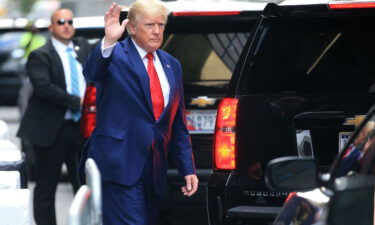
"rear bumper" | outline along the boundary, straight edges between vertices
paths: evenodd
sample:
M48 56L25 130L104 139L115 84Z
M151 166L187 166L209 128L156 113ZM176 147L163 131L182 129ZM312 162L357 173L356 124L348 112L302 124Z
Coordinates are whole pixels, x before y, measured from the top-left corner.
M227 211L227 217L230 218L271 218L271 219L275 218L280 211L282 207L268 207L248 206L239 206L232 208Z
M261 186L261 183L250 179L246 176L233 173L219 173L215 172L210 175L207 185L207 208L209 224L221 225L242 224L252 223L261 224L264 222L270 222L274 220L281 209L282 204L286 196L281 193L271 192L264 189L261 191L256 191L255 188Z

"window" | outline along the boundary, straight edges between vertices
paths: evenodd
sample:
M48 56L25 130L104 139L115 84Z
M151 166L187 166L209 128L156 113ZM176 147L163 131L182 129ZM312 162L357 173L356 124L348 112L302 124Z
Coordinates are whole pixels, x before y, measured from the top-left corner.
M210 33L206 34L188 34L184 35L178 34L169 34L165 36L165 40L162 49L174 56L181 62L183 68L184 80L189 81L227 81L231 78L232 72L249 35L249 33Z
M288 19L270 19L264 23L265 28L261 37L261 45L255 53L254 61L248 63L248 79L247 92L268 93L327 93L364 92L375 91L371 86L375 79L375 34L372 28L373 20L365 18L352 19L339 18L334 21L330 18Z

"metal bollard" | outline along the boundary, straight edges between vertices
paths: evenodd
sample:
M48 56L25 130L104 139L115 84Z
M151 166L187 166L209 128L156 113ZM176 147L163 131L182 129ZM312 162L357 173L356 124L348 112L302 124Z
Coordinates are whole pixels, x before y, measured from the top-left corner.
M91 207L90 206L91 214L90 212L92 225L102 225L102 204L101 183L101 176L97 166L95 162L92 158L88 158L85 165L86 175L86 185L91 189L92 193L92 195L90 199L90 203Z
M82 185L76 194L69 210L69 225L91 225L91 206L90 201L91 195L92 193L90 189L87 185Z

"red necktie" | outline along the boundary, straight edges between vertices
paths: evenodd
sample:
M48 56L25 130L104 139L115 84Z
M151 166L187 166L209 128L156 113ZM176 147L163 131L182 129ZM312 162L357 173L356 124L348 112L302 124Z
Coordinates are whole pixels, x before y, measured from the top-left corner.
M158 120L163 111L164 107L164 98L161 87L157 72L154 66L153 60L153 56L154 57L152 53L148 53L146 56L147 60L148 58L147 72L149 76L150 82L150 89L153 108L155 119Z

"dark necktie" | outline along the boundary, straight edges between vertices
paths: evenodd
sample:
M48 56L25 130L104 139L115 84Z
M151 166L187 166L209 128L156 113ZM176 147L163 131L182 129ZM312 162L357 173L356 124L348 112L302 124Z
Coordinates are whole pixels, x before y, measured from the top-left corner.
M149 76L150 82L150 90L153 108L155 119L158 120L163 111L164 107L164 99L161 86L156 69L155 69L153 61L153 57L154 57L152 53L148 53L146 56L147 60L148 58L147 71Z
M78 77L77 62L72 53L74 49L70 48L66 48L68 49L66 50L68 54L69 63L71 75L71 94L78 96L80 96L80 90ZM72 112L72 118L74 121L78 121L79 120L81 115L80 112Z

